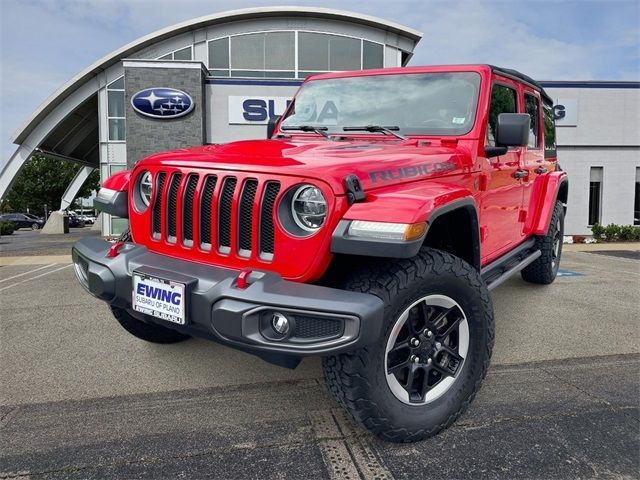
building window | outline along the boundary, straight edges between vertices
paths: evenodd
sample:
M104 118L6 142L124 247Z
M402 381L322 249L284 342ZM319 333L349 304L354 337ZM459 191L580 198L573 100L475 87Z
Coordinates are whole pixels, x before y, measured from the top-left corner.
M539 120L540 116L539 109L539 100L534 96L529 94L525 94L525 111L531 117L528 144L528 148L533 149L538 148L539 144L538 140L539 134Z
M591 167L590 172L589 204L588 215L588 225L590 226L601 223L602 186L603 174L603 167Z
M231 77L256 77L295 78L295 32L269 32L234 36L230 40L230 61Z
M107 100L108 122L108 141L125 141L125 106L124 77L119 78L107 86Z
M335 71L380 68L384 67L384 45L363 39L331 34L311 32L278 31L273 32L242 34L208 41L209 68L211 76L220 77L303 78L313 74Z
M210 71L213 76L229 77L229 37L225 37L217 40L210 41L208 45L209 65Z
M192 60L193 56L193 46L189 46L182 48L169 53L158 58L158 60L184 60L188 61Z
M499 84L494 84L492 90L489 118L488 122L486 144L490 146L495 146L495 136L497 128L497 118L500 113L517 113L517 98L515 89Z
M367 69L382 68L384 61L384 48L382 44L380 44L364 40L363 40L362 63L362 69Z
M634 208L634 220L633 225L640 225L640 168L637 167L636 170L635 185Z
M358 70L362 68L361 61L361 40L354 38L318 33L300 32L298 36L298 62L302 77L305 73L342 70Z

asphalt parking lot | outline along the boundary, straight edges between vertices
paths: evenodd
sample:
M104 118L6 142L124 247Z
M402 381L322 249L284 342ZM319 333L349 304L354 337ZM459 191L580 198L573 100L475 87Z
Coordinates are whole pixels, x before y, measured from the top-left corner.
M74 279L68 256L0 257L0 365L0 437L1 447L0 478L243 478L345 478L640 478L640 262L631 255L602 255L574 250L563 254L563 275L549 287L530 286L516 277L493 292L497 326L493 363L485 384L466 414L452 427L433 439L407 446L383 443L350 423L325 394L319 360L307 359L295 370L285 370L217 344L198 340L167 346L147 344L128 335L113 320L105 305L86 294Z

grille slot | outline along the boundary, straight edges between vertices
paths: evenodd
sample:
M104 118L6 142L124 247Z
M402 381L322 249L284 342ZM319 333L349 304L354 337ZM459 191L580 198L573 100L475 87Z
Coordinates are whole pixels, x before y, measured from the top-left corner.
M231 245L231 224L232 218L231 211L235 189L237 182L237 178L233 177L227 177L224 181L219 201L218 232L218 248L221 253L229 253Z
M253 206L258 186L258 181L254 179L248 179L244 183L240 199L239 208L239 254L247 257L250 255L252 248L253 226Z
M268 259L272 258L274 251L274 238L275 234L273 216L276 198L280 189L280 182L267 182L263 195L260 216L260 225L259 248L261 257Z
M211 221L213 202L213 197L217 181L217 177L214 175L210 175L205 178L205 180L202 192L200 211L200 239L201 247L206 250L211 249Z
M182 177L182 174L174 174L171 178L168 195L167 216L167 239L171 244L176 242L177 204L178 191Z
M162 209L163 199L162 197L166 174L162 172L158 174L156 182L155 203L154 201L152 220L152 231L154 239L159 239L161 234Z
M281 184L278 180L261 179L241 174L232 175L173 169L157 171L154 181L154 202L151 208L151 229L153 238L171 245L181 244L184 248L194 248L197 241L199 250L210 251L212 255L217 254L235 256L239 258L257 258L266 262L273 261L275 245L275 217L276 201L281 190Z
M186 246L191 246L193 242L193 206L194 204L196 187L198 182L198 175L189 175L184 193L183 208L183 241Z

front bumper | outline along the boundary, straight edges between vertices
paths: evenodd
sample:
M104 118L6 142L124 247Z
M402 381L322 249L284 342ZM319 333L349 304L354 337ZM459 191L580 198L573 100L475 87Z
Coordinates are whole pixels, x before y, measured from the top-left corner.
M275 363L286 363L278 356L291 357L333 354L358 348L371 343L380 337L384 306L382 300L373 295L287 281L275 273L252 270L246 288L238 288L237 282L239 271L194 263L153 253L143 246L128 243L112 258L107 256L111 243L95 238L85 238L73 245L72 256L78 280L91 294L115 307L123 308L139 320L174 329L189 335L212 339L245 351L249 351ZM185 325L175 324L132 310L132 275L134 271L147 275L185 284L186 320ZM291 332L285 336L278 335L270 324L274 312L285 314L291 321Z

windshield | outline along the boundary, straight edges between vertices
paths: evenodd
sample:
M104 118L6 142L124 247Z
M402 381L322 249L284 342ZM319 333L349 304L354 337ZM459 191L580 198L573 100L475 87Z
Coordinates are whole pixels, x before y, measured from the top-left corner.
M304 84L294 100L281 126L309 126L326 127L331 133L343 133L343 127L372 125L385 126L397 126L402 135L464 135L472 129L475 118L480 81L480 74L472 72L444 73L397 74L340 78L312 81Z

